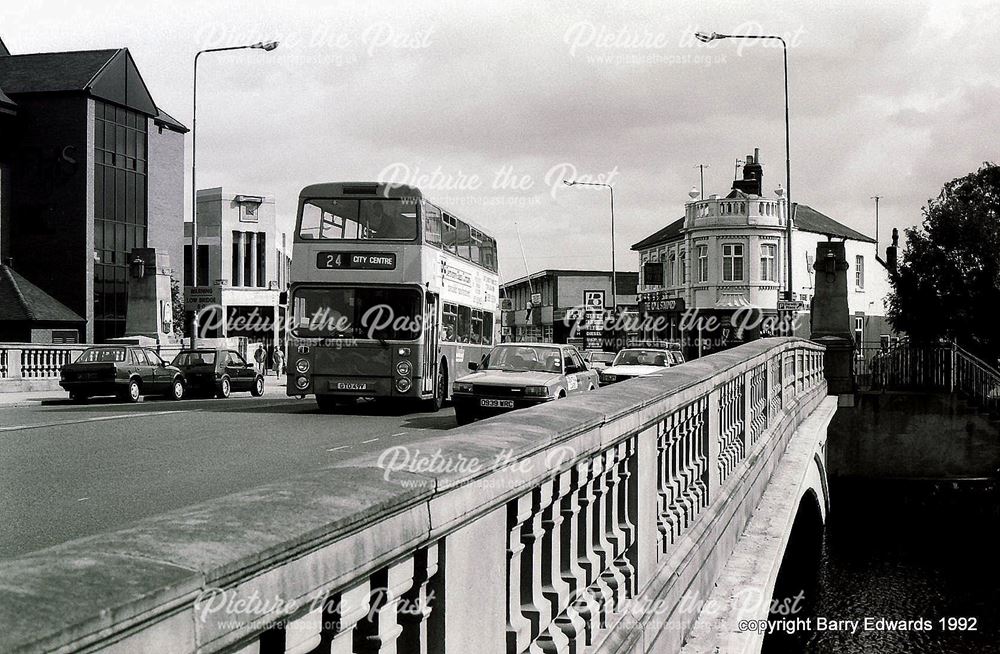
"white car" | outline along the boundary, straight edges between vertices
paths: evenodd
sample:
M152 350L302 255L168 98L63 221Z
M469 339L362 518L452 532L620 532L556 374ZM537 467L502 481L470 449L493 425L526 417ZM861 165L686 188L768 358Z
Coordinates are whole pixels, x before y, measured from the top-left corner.
M684 362L683 355L679 350L656 348L633 347L621 350L611 365L603 370L599 371L599 376L602 386L633 378L658 374L670 367Z

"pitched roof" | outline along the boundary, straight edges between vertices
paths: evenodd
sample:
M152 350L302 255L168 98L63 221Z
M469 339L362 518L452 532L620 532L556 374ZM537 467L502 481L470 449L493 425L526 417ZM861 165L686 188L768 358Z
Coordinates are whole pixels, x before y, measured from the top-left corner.
M16 108L16 103L12 100L4 93L2 88L0 88L0 107L12 109Z
M119 51L115 49L12 55L0 57L0 87L8 94L40 92L76 91L86 90L94 78L101 70Z
M668 241L679 236L684 223L684 218L682 217L656 232L631 246L631 250L636 251L644 249L660 243Z
M806 205L796 203L794 213L793 224L795 228L803 231L874 243L875 240L817 211Z
M74 312L6 265L0 265L0 321L84 322L85 319Z
M169 114L161 109L157 108L157 114L154 119L154 124L163 126L182 133L187 133L189 129Z

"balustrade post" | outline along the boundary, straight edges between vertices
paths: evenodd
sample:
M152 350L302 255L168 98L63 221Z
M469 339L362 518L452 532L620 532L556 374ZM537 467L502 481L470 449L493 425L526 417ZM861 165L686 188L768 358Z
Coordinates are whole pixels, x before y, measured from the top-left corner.
M302 616L287 623L283 629L285 641L284 654L307 654L321 644L321 633L323 625L323 607L319 606Z
M439 548L436 542L416 551L414 558L415 567L412 587L402 594L399 615L399 622L402 627L402 632L398 640L401 651L413 654L428 654L429 648L428 625L431 614L434 609L434 597L428 593L428 587L438 570L439 560Z
M708 505L712 504L720 494L723 481L721 473L721 458L722 454L721 443L721 400L722 390L721 386L717 386L709 392L707 399L708 403L706 419L706 433L708 444L708 454L707 458L708 470Z
M563 566L562 579L569 585L571 594L571 603L564 620L560 620L559 625L570 638L571 649L575 651L581 645L588 645L592 643L600 606L589 590L589 581L587 568L582 565L583 553L587 551L586 538L587 531L582 515L584 508L581 504L581 498L585 494L589 478L589 465L581 461L571 471L571 486L570 491L563 500L562 513L564 519L561 542L563 553ZM583 633L583 643L580 643L580 633Z
M583 463L584 469L580 472L585 476L579 500L581 515L579 522L580 530L578 537L578 558L581 566L585 571L588 586L586 592L590 593L596 601L596 611L591 614L589 624L588 643L593 629L606 627L606 612L613 601L613 592L601 575L603 562L600 533L601 529L599 487L603 486L599 456L590 461Z
M333 636L330 645L330 654L354 654L355 631L360 621L366 618L371 609L370 599L371 586L369 580L365 581L340 593L336 598L335 609L334 613L337 621L336 632Z
M508 543L507 548L507 624L506 628L507 654L519 654L527 649L532 639L531 623L522 613L524 582L524 576L531 573L530 567L526 570L522 570L522 561L525 548L522 539L522 526L532 517L532 493L527 493L509 502L507 512Z
M635 543L636 593L651 580L656 569L656 563L660 556L664 535L660 517L666 506L661 506L662 499L660 492L662 482L664 454L660 451L658 434L662 428L662 420L656 425L644 430L636 436L636 454L633 461L635 481L630 487L630 500L635 508L635 524L636 532Z
M414 559L409 557L372 575L372 610L369 621L359 623L357 630L358 636L355 640L357 654L396 654L396 641L402 631L398 618L398 606L401 595L412 587L414 579Z

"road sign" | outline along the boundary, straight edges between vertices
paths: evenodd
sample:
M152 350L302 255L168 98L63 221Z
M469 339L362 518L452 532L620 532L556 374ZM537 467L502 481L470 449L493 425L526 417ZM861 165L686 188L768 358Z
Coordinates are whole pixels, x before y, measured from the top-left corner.
M514 309L513 299L508 297L500 298L500 309L503 311L510 311Z
M804 302L793 300L778 300L777 305L777 309L779 312L784 311L798 311L804 309Z
M200 287L189 287L184 290L184 297L185 311L190 311L199 312L210 306L220 304L216 287L202 286Z
M584 290L584 304L585 310L589 313L603 313L605 306L605 295L603 290Z
M542 303L542 293L531 293L531 304L534 306L540 306Z

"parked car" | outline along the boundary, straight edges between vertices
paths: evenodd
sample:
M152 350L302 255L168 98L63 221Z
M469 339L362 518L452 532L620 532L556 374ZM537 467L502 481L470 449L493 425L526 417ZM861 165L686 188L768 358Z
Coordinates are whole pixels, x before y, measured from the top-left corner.
M584 360L591 369L599 372L611 365L617 353L598 351L588 351L583 353Z
M684 358L679 345L671 344L658 347L628 347L619 352L610 366L600 371L599 376L602 385L612 384L631 378L658 374L670 367L684 363Z
M87 348L75 362L64 365L60 372L60 386L70 394L70 398L76 401L84 401L93 396L115 395L127 402L137 402L143 395L159 394L174 400L182 399L186 390L186 383L183 374L178 368L168 364L154 351L145 347L126 345L109 345Z
M249 363L236 351L223 348L184 349L176 355L172 363L183 372L189 388L191 392L216 396L220 398L228 398L231 393L249 391L255 398L264 394L264 379L253 364Z
M479 363L469 362L469 369L476 371L453 382L452 396L458 424L466 424L476 419L547 402L578 393L596 390L599 385L597 371L590 370L575 347L555 344L521 343L507 343L494 347Z

